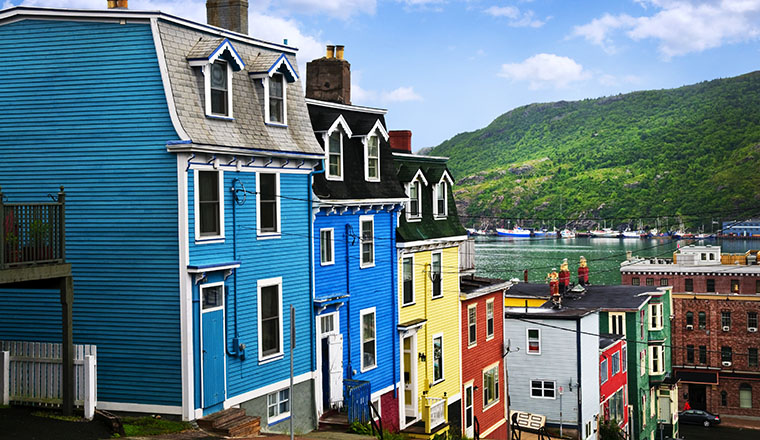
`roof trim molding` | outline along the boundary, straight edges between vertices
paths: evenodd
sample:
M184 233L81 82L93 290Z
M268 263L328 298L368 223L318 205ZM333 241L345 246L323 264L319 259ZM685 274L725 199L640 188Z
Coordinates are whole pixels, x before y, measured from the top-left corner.
M452 186L454 185L454 182L452 177L448 169L445 169L441 177L438 182L439 184L445 180Z
M414 182L418 180L418 178L428 187L429 183L424 174L422 170L423 169L418 169L414 176L410 181L410 182Z
M239 71L245 68L245 64L242 58L227 37L223 41L211 53L208 57L200 58L189 58L190 66L201 66L215 62L223 58L230 63L234 71Z
M389 138L389 135L387 131L381 122L378 118L373 126L364 137L365 137L365 144L366 142L366 138L369 138L373 133L378 132L384 139L387 142Z
M331 108L342 110L356 111L359 112L379 114L383 115L387 114L387 109L375 108L371 107L343 104L326 101L319 100L311 98L305 98L306 103L308 104Z
M328 130L321 132L322 133L326 133L327 136L330 136L338 127L342 126L345 133L349 138L353 136L353 134L350 128L343 115L339 115L334 122L333 122Z
M273 64L264 71L253 71L249 72L249 76L256 79L271 78L274 74L279 72L283 74L283 75L289 83L295 82L299 77L294 68L288 59L285 53L282 53Z

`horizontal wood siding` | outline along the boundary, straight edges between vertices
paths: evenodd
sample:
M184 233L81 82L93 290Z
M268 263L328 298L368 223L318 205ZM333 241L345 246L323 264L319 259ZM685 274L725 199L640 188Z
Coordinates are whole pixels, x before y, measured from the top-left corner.
M169 118L150 26L141 24L25 20L0 26L0 51L5 56L0 74L0 105L4 115L0 122L0 184L11 202L44 201L62 185L66 187L66 258L74 266L74 342L98 345L98 399L104 401L168 405L181 405L176 157L166 152L165 142L178 139ZM32 297L36 292L0 293L0 311L14 310L10 320L0 319L0 338L22 340L60 341L58 293Z
M313 338L313 326L310 319L311 293L309 289L309 211L308 207L309 175L280 173L280 193L282 232L281 238L257 240L256 227L256 194L249 194L244 204L235 206L235 229L233 225L232 182L237 177L249 192L256 192L256 173L224 169L224 182L225 239L223 243L195 244L194 215L193 169L188 172L188 189L190 265L218 264L236 260L241 262L236 276L231 276L224 282L230 293L226 303L226 329L227 347L231 348L235 333L234 316L237 301L238 340L246 345L246 359L241 361L238 357L226 356L228 398L289 378L289 305L296 308L296 347L294 357L295 375L312 371L311 347ZM283 305L283 343L284 355L282 359L262 364L258 362L257 305L257 280L282 277ZM201 372L198 355L200 346L198 322L199 308L195 301L194 312L196 408L199 402ZM209 282L221 281L221 276L217 273ZM194 297L198 295L197 286L194 286ZM236 240L236 254L232 251Z

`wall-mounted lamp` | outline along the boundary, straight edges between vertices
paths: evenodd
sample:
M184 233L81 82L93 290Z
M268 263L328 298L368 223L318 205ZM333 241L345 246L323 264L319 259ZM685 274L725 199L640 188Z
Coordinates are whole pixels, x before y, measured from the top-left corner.
M424 353L418 353L418 357L421 362L426 362L426 354Z
M474 391L478 391L478 387L476 384L473 388Z

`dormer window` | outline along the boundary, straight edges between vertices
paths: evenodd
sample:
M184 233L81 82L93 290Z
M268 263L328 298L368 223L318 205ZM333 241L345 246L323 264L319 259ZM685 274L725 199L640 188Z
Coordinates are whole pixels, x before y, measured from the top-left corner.
M255 59L251 61L250 76L255 79L260 79L263 87L264 117L266 124L283 127L287 126L287 84L295 82L298 78L295 70L284 53L259 53Z
M421 184L418 180L409 184L409 197L408 214L407 212L409 218L417 218L421 217Z
M269 122L285 124L285 97L284 93L285 89L285 84L282 74L274 74L269 80Z
M379 160L379 138L375 135L373 135L368 138L367 145L366 179L370 181L380 181Z
M342 160L343 140L343 136L340 130L337 130L329 136L328 147L328 164L327 175L328 179L342 180Z
M201 68L204 81L204 91L205 113L207 117L227 119L233 119L233 99L232 82L233 72L242 70L245 66L241 58L228 39L200 39L187 56L190 66Z
M453 181L447 171L444 172L439 181L434 187L433 194L434 192L434 203L433 207L435 219L446 219L448 215L448 190L451 185L453 185Z
M231 109L229 105L231 100L229 96L229 78L230 74L227 62L218 61L210 65L210 93L211 109L210 113L214 115L231 116Z

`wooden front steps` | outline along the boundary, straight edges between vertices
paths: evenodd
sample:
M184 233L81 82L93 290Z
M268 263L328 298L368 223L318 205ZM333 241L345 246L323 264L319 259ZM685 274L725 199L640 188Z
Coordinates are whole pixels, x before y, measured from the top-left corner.
M318 430L346 431L349 428L348 417L347 413L334 410L329 410L320 417Z
M241 408L229 408L229 409L217 412L197 420L198 425L205 430L221 435L229 437L243 437L258 436L260 429L260 418L246 415L245 410Z

